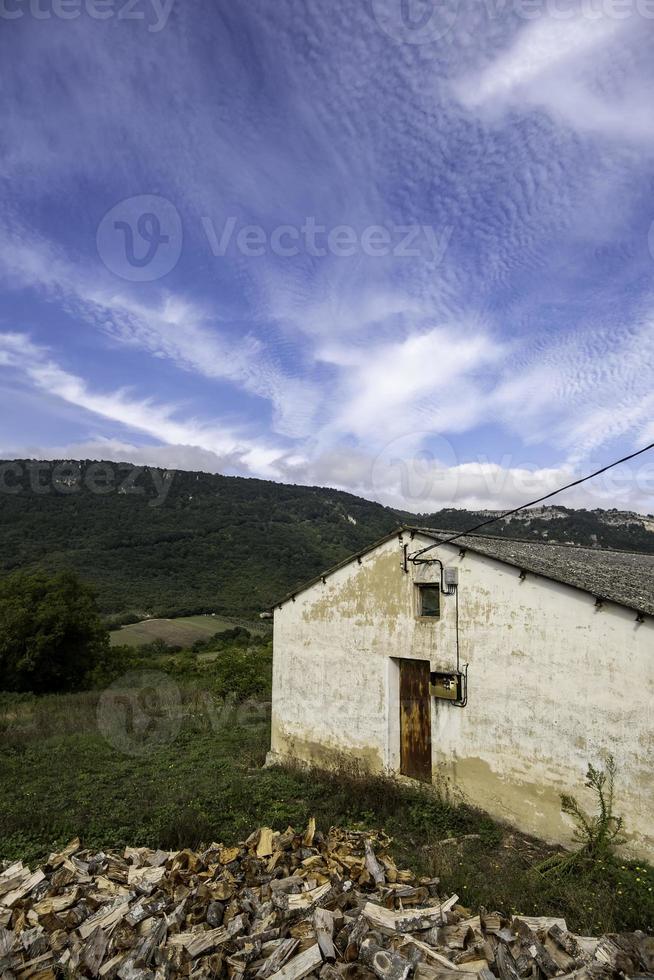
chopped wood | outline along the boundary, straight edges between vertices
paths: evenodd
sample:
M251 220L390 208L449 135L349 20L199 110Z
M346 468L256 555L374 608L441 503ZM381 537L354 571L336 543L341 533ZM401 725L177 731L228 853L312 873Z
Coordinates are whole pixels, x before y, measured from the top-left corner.
M302 841L305 847L311 847L313 846L316 829L316 822L315 817L311 817L310 819Z
M540 941L534 931L521 919L514 919L514 926L523 943L522 956L536 962L542 973L548 978L552 978L564 972L550 954L546 948Z
M325 961L333 963L336 959L336 951L333 943L334 921L332 914L328 909L316 908L313 914L313 925L320 950Z
M294 957L279 970L273 974L270 980L301 980L322 964L322 956L318 944L316 943L308 949Z
M369 923L364 915L360 914L358 919L349 932L345 946L344 957L346 962L356 962L359 957L359 952L361 943L369 930Z
M103 930L101 926L98 926L87 942L81 955L81 959L92 976L96 976L104 958L109 940L109 935Z
M366 939L361 947L361 960L371 967L379 980L406 980L412 970L412 963L400 954L379 946L373 939Z
M459 968L445 956L429 945L417 939L413 936L407 936L405 942L418 950L432 962L439 965L443 969L447 971L457 971Z
M585 951L575 936L563 929L558 925L554 923L547 931L547 935L552 943L559 947L562 951L566 953L571 960L579 966L588 961L590 958L589 954Z
M259 840L256 851L257 857L270 857L273 853L273 838L274 834L272 828L265 827L260 830Z
M116 925L127 913L129 909L129 901L122 898L118 898L111 902L106 906L101 907L96 913L92 915L84 922L79 926L79 934L84 939L88 938L99 925L106 929Z
M367 870L371 875L377 886L385 884L385 873L384 868L376 858L370 840L365 840L365 862Z
M27 895L41 882L45 879L45 874L40 868L26 878L16 887L2 897L2 903L6 908L11 908L19 901Z
M496 963L500 980L519 980L519 976L515 962L510 952L505 945L499 945L496 954Z
M451 980L451 975L446 969L440 969L435 965L424 962L418 962L414 969L414 974L415 980Z
M409 932L425 930L434 925L434 920L443 921L444 914L454 907L458 901L458 895L453 895L445 902L431 907L419 908L413 908L407 911L393 912L367 901L363 909L363 913L374 928L379 929L387 934L394 934L400 932Z
M301 910L308 909L317 902L324 898L331 889L330 883L327 883L319 887L300 894L290 894L288 897L288 906L289 910Z
M77 839L49 857L44 866L33 871L19 861L0 867L0 976L9 980L50 980L63 975L104 980L168 980L176 976L200 980L407 980L572 980L613 980L642 977L653 972L652 940L641 932L593 938L572 935L561 917L508 916L482 909L475 915L460 906L458 896L443 896L436 878L417 878L409 871L398 869L387 852L391 841L382 834L332 828L326 836L318 832L313 818L304 831L259 829L240 845L213 844L200 852L129 847L120 853L84 850Z
M299 940L294 938L280 940L275 950L265 961L258 971L256 975L259 980L266 980L279 970L284 964L293 954L296 950L299 944Z
M166 872L165 867L153 867L149 865L141 868L132 866L129 869L127 877L127 884L131 887L135 886L142 887L158 884L164 876Z
M556 924L562 931L567 931L567 924L565 918L547 917L536 917L519 915L514 918L526 924L532 931L537 933L542 930L546 931Z
M575 935L574 938L586 955L590 958L594 957L596 951L599 944L599 940L598 938Z
M229 932L224 926L216 929L204 931L191 931L175 935L169 938L168 945L173 947L178 946L183 947L189 955L193 959L226 943L229 938Z

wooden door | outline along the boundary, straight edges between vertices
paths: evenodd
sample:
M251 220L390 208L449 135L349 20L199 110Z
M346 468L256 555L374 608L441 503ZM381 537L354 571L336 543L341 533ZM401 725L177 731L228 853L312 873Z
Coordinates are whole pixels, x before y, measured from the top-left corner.
M431 727L429 686L430 676L429 661L400 660L400 717L401 773L412 778L431 782L432 775L431 752Z

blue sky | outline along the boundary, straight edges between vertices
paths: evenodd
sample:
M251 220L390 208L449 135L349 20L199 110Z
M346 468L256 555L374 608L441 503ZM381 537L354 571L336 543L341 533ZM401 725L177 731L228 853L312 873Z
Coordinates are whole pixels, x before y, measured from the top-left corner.
M515 505L654 439L654 61L654 0L452 0L306 0L2 0L0 18L2 203L0 213L0 455L121 460L333 486L423 513L441 506ZM645 456L638 465L560 499L560 503L653 510L654 463Z

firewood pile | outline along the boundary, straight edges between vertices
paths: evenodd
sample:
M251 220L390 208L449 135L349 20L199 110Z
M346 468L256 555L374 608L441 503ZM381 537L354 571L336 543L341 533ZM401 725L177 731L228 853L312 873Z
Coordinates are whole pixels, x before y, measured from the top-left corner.
M263 827L237 848L214 844L202 852L184 850L174 853L129 847L123 853L83 851L77 839L33 873L20 862L0 866L0 976L5 980L49 980L58 976L130 980L164 980L169 977L222 978L229 980L408 980L494 980L545 980L564 975L579 980L642 977L654 970L654 941L639 933L593 939L571 935L563 919L506 916L481 910L476 916L459 904L458 896L441 896L438 879L419 878L394 866L385 835L332 829L326 836L316 832L313 820L304 833L277 833Z

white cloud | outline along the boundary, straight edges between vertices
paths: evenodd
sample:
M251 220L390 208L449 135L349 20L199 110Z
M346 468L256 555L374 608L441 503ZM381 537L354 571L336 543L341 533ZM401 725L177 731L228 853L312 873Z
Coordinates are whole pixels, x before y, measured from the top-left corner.
M600 448L620 440L636 447L644 441L643 433L654 412L654 312L647 311L632 323L593 324L568 336L553 339L539 347L530 357L511 364L489 400L489 407L506 428L518 433L526 443L548 443L565 452L568 459L575 464L596 454Z
M649 95L652 79L648 70L643 68L633 51L643 42L642 20L633 8L627 20L615 18L605 11L591 16L583 9L565 19L547 12L538 20L522 27L514 41L481 70L458 80L454 86L454 92L466 107L486 111L492 116L512 107L545 109L555 121L579 131L614 138L651 141L654 137L654 123Z
M590 20L580 15L566 20L561 20L545 15L539 20L524 27L512 45L498 56L486 69L466 82L459 83L460 96L465 103L473 106L504 99L542 78L550 72L557 71L589 53L610 40L620 26L618 22L605 18Z
M456 329L444 327L413 333L401 341L374 345L325 348L320 356L325 360L339 365L344 374L340 409L329 426L338 432L351 434L369 444L417 429L431 428L435 432L465 431L478 421L485 400L484 381L478 377L478 373L496 363L502 354L502 347L480 331L459 324Z
M307 461L290 464L287 459L279 461L279 478L296 483L334 486L398 509L418 514L428 514L444 508L506 510L523 505L587 474L587 467L564 462L554 466L543 466L525 452L518 456L507 453L499 463L480 457L464 462L456 462L453 449L437 439L437 449L418 451L408 439L393 442L376 456L360 450L343 447ZM552 499L551 503L570 507L609 508L651 512L654 489L654 459L643 458L629 466L620 468Z
M2 365L14 369L38 389L94 415L110 420L136 432L140 432L169 445L194 446L221 457L237 458L244 470L263 474L267 473L282 452L255 440L244 438L222 426L192 418L181 421L175 417L178 411L177 406L159 404L150 399L135 399L125 389L103 393L91 390L83 380L61 368L49 355L47 351L22 334L6 333L0 335L0 357Z
M319 395L307 381L285 375L259 338L252 333L236 334L214 312L187 298L162 290L148 293L149 301L115 285L111 278L81 260L73 262L51 243L22 229L5 228L0 253L0 272L8 288L31 287L42 291L52 300L69 308L72 313L120 343L172 361L180 368L209 378L230 382L247 393L270 402L273 409L273 427L283 435L300 436L309 431Z

